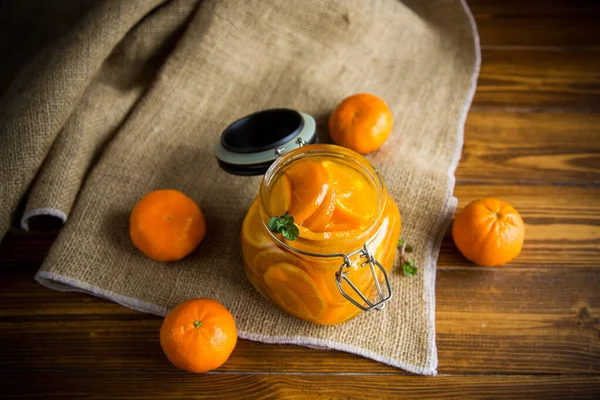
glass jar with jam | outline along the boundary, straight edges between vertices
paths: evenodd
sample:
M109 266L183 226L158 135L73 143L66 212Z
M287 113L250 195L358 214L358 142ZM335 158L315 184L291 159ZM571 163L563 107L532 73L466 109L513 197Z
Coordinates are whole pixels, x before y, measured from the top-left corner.
M396 204L388 194L382 178L364 157L348 149L332 145L317 144L299 147L278 157L268 169L261 183L258 196L247 212L242 227L241 238L245 272L249 280L259 293L291 315L316 324L335 325L351 319L363 310L380 309L392 296L388 275L394 263L401 226L401 218ZM285 232L273 229L273 223L279 221L296 225Z

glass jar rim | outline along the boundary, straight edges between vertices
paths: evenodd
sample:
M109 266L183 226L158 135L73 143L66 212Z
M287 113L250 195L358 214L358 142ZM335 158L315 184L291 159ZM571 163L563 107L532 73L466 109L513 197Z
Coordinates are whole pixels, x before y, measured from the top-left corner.
M318 250L343 244L354 249L352 253L358 252L377 234L387 203L387 191L382 177L369 161L363 156L349 149L335 145L327 144L315 144L300 147L284 154L273 163L264 175L260 185L259 194L259 209L263 226L274 241L291 250L301 254L316 257L330 257L339 256L341 252L324 252ZM268 221L272 216L267 213L267 203L269 186L287 166L300 159L305 159L311 157L323 157L323 156L345 161L353 164L356 170L364 176L371 183L371 187L376 190L378 203L377 210L370 223L362 228L359 234L351 238L344 237L340 238L329 238L325 239L327 246L318 244L324 241L302 237L295 239L300 243L315 251L308 252L297 248L287 241L283 241L268 229Z

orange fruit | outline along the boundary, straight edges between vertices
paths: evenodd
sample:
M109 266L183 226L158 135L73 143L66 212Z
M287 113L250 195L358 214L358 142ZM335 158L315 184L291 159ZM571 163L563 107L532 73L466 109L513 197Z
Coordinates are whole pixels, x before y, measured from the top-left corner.
M285 172L291 184L292 190L292 198L291 205L288 211L294 218L295 224L301 224L314 213L324 200L328 190L328 174L324 167L318 162L311 160L300 160L291 164Z
M297 317L310 321L318 320L324 314L326 307L325 303L316 284L308 274L296 266L285 262L276 264L268 268L264 276L264 280L270 292L272 300L289 313Z
M191 253L199 244L205 236L206 226L204 216L196 203L184 194L175 190L156 190L145 195L134 207L130 216L130 236L133 243L140 251L150 258L157 261L172 261L181 259Z
M330 116L329 121L329 133L332 140L338 145L349 148L359 153L364 154L377 150L385 141L391 132L393 124L393 116L387 104L380 98L371 94L365 94L352 95L341 102L334 110Z
M304 221L303 226L310 230L314 232L323 232L325 228L330 222L335 210L336 206L336 192L331 187L327 193L322 203L312 215L308 219Z
M168 313L162 324L160 332L160 344L165 354L172 364L178 368L191 372L200 373L218 368L227 361L237 343L237 333L234 318L226 308L217 301L206 298L200 298L186 301L178 305Z
M460 252L469 260L481 266L497 266L505 264L517 256L521 251L524 240L524 223L519 213L509 204L500 200L492 198L484 198L470 203L456 216L452 230L453 239Z
M263 249L274 245L273 243L262 227L262 222L258 206L258 200L255 200L248 211L243 222L241 231L242 239L246 241L257 249Z
M291 184L289 180L286 175L281 175L274 184L269 194L269 212L271 216L280 216L285 214L289 210L291 202L292 191Z

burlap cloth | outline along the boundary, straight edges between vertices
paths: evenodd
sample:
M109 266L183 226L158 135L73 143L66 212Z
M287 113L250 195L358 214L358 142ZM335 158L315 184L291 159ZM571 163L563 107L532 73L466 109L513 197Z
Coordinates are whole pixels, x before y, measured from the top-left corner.
M26 44L20 60L28 65L20 71L7 61L15 78L4 82L0 109L0 176L1 194L0 237L5 234L27 192L23 226L33 214L50 214L68 220L35 279L56 290L79 291L103 297L140 311L162 315L184 299L209 296L223 303L235 316L240 338L272 343L290 343L352 352L419 374L436 374L437 360L435 341L435 267L440 243L455 208L453 173L460 157L464 121L474 91L479 64L479 50L472 17L461 0L393 0L215 1L170 0L85 2L69 0L55 3L50 11L32 16L45 23L23 27L4 14L4 23L22 27L15 32L45 42L37 54ZM382 174L403 215L403 235L414 247L418 276L404 277L397 268L392 274L393 300L383 312L369 312L337 327L316 326L288 316L259 296L244 278L239 235L243 215L257 194L260 177L236 177L219 170L212 147L227 124L248 113L271 107L290 107L315 116L320 137L326 137L326 116L343 97L360 92L371 92L388 101L396 122L388 143L368 158ZM157 188L176 188L197 201L206 215L208 234L195 253L181 262L167 264L150 261L134 248L128 237L128 214L142 194ZM56 13L70 7L69 25L48 22ZM34 34L37 25L47 30L44 34Z

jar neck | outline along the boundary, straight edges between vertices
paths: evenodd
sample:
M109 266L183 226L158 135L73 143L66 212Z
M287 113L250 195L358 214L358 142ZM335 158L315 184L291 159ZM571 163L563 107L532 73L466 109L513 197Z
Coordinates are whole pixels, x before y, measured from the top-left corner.
M348 149L333 145L318 144L305 146L291 151L278 158L271 166L264 176L259 189L259 206L261 217L264 227L274 240L287 247L307 253L324 256L331 254L348 253L362 248L381 228L388 197L384 182L380 175L373 167L366 158ZM289 165L298 160L308 158L319 158L345 164L361 174L369 184L370 188L376 193L377 201L377 209L370 221L359 230L354 232L352 237L344 238L328 238L321 240L317 240L301 237L293 241L287 241L277 235L272 234L267 227L268 221L273 216L268 214L268 198L271 185Z

